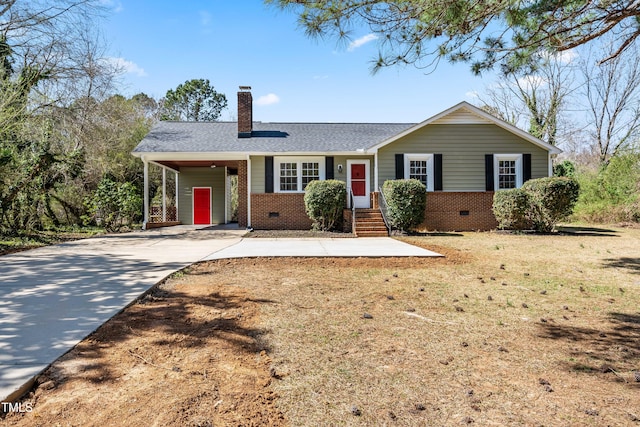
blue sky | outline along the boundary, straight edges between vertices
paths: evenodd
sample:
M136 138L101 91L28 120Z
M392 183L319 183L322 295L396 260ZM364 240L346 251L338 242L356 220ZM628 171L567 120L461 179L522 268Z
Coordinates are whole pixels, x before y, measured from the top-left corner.
M430 75L413 67L386 68L374 75L370 73L370 60L377 54L377 47L366 29L352 35L353 44L339 43L335 39L316 40L308 38L297 25L295 14L266 6L261 0L191 0L187 1L163 0L102 0L111 10L102 28L109 45L110 55L126 67L121 94L132 95L141 91L160 99L168 90L189 79L200 78L208 79L218 92L226 94L230 106L222 115L222 120L236 120L236 93L239 85L251 85L254 101L254 120L266 122L419 122L463 100L472 101L471 92L480 92L492 82L492 77L474 77L466 64L450 65L444 61Z

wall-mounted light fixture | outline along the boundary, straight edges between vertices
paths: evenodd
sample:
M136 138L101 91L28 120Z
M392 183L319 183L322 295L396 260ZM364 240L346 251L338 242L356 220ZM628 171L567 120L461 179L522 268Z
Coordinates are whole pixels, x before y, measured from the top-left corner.
M337 168L339 173L342 173L343 169L343 165L342 164L338 164Z

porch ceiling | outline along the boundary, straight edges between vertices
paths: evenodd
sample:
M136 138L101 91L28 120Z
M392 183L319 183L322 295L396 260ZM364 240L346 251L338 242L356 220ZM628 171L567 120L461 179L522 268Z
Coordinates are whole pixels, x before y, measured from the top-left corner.
M170 168L178 171L182 168L187 167L227 167L233 169L237 169L238 165L238 161L223 161L201 160L178 160L176 161L162 160L155 163L157 163Z

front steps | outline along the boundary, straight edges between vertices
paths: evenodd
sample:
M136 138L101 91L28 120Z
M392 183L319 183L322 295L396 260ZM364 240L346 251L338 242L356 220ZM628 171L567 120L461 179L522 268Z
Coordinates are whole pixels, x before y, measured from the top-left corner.
M388 231L381 213L378 209L355 209L355 227L354 234L358 237L388 237Z

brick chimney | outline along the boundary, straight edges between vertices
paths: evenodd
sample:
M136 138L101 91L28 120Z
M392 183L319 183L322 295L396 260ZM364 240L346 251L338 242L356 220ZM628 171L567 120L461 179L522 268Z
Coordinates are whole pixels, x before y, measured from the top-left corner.
M252 101L251 86L240 86L238 93L238 116L237 120L238 126L238 138L250 138L252 134L252 126L253 122L252 111Z

